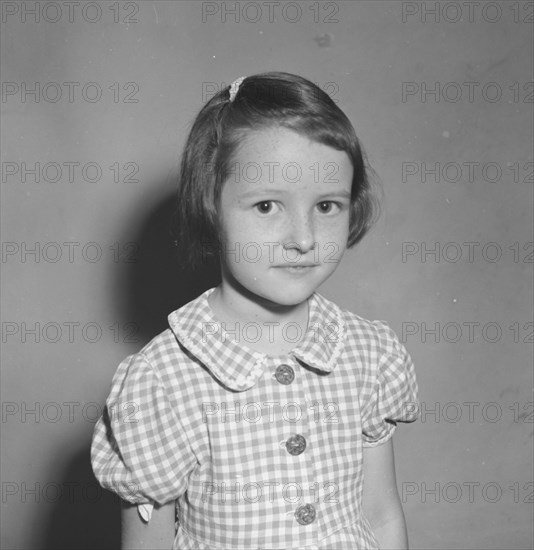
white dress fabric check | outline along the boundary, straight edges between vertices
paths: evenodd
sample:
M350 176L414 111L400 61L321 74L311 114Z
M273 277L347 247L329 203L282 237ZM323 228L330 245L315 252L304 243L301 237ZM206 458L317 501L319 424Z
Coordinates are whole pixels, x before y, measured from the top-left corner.
M381 445L393 435L397 422L413 422L417 408L417 383L411 358L392 330L382 321L368 321L339 307L316 292L309 300L309 326L299 344L288 354L275 357L257 352L247 346L246 337L253 338L258 327L223 327L216 320L207 300L213 288L169 315L169 328L149 342L140 352L126 358L117 368L104 413L95 426L91 452L93 471L102 486L117 493L124 500L137 504L140 515L149 522L154 503L163 504L176 500L176 534L173 550L244 550L259 549L346 550L378 548L378 543L362 511L363 447ZM278 375L281 366L295 374L291 382ZM289 444L297 441L296 451L291 452Z

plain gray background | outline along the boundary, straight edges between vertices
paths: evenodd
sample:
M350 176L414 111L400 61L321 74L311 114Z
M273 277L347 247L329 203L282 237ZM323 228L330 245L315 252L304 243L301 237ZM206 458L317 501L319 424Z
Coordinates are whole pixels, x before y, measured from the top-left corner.
M44 2L2 2L2 242L2 548L112 548L118 539L118 501L94 486L88 452L95 419L101 409L118 363L165 327L165 316L211 284L213 273L191 279L173 245L167 226L180 153L190 123L211 92L241 76L274 69L302 74L330 93L352 120L385 191L384 212L375 229L346 258L320 292L363 317L388 320L409 349L416 365L423 406L422 420L399 428L395 437L398 480L413 548L532 548L532 528L532 249L532 2L422 2L381 1L301 2L268 6L262 2L141 1L82 3ZM29 170L40 162L39 182Z

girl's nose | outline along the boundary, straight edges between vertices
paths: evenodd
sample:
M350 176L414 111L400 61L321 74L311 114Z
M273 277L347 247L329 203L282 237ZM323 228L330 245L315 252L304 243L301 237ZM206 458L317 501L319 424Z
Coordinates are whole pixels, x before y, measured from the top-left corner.
M305 254L315 247L315 233L313 221L308 215L301 215L292 219L290 230L284 243L284 247L287 249L293 248L298 250L301 254Z

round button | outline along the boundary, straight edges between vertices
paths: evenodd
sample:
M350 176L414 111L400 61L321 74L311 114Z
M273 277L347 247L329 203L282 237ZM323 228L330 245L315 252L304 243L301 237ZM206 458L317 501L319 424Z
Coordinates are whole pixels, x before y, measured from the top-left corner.
M292 383L295 377L294 371L292 367L286 364L281 364L283 365L278 366L275 372L275 377L278 382L285 385L288 385Z
M295 515L297 522L302 525L309 525L315 520L316 516L316 511L314 506L310 504L306 504L297 508Z
M286 448L289 454L294 455L294 456L299 455L303 453L306 447L306 441L304 437L298 434L297 434L290 437L286 442Z

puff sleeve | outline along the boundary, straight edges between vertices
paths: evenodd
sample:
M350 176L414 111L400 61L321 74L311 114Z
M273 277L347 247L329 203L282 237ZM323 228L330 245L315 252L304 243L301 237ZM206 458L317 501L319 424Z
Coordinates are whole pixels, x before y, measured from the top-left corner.
M373 447L384 443L393 436L397 422L411 422L417 419L419 409L418 400L418 389L414 366L408 352L400 342L394 331L385 323L381 321L374 321L373 324L377 331L379 342L377 360L371 361L372 369L370 375L369 394L362 412L363 447Z
M91 449L91 461L94 474L102 486L118 494L122 499L138 506L139 513L147 522L150 518L153 503L164 504L180 497L186 491L188 475L197 461L191 449L185 432L156 371L142 354L135 354L125 359L119 366L113 379L111 391L106 403L104 413L95 426Z

